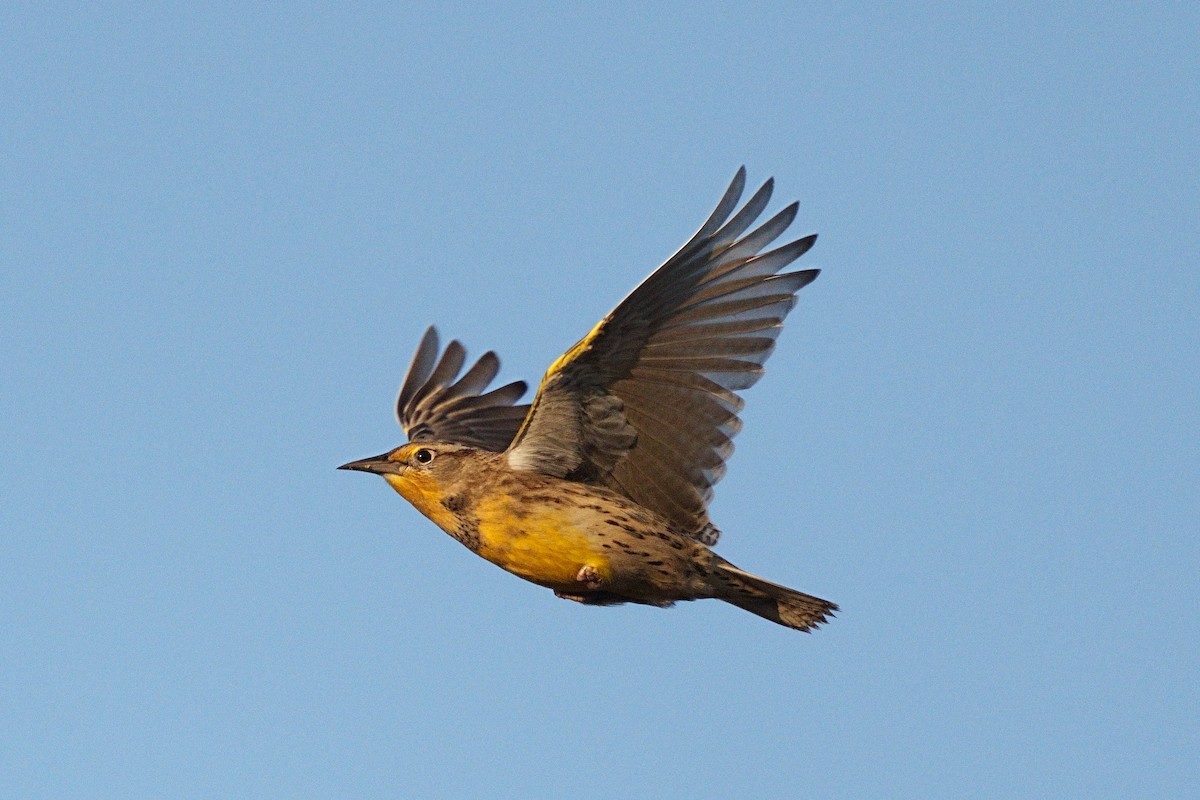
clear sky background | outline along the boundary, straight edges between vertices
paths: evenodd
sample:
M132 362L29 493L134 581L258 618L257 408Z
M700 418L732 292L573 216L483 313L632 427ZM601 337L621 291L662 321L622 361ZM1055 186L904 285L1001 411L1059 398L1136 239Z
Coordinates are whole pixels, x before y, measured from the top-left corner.
M563 11L411 5L175 6L6 4L0 14L0 369L0 795L13 798L516 797L1126 798L1194 796L1200 779L1200 536L1200 13L1193 4L920 5L880 12L819 5L691 3ZM726 558L841 605L844 613L814 635L796 634L718 602L596 609L565 602L470 555L375 478L333 469L401 442L390 404L425 326L503 356L502 379L533 379L697 228L743 162L753 183L776 176L777 207L801 199L796 232L822 235L800 266L824 269L789 319L764 381L747 393L746 426L713 506Z

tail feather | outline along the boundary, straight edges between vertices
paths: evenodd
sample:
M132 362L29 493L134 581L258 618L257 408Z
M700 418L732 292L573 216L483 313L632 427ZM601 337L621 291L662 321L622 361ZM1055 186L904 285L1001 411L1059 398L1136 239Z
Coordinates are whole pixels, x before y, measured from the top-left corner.
M714 583L718 591L717 598L779 624L801 631L809 631L828 620L839 609L836 604L774 583L744 571L721 559L717 564Z

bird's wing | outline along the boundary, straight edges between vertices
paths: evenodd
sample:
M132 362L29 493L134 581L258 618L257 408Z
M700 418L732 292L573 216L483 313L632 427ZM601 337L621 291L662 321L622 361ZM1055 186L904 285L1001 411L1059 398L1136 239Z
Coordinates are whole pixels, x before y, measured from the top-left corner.
M459 378L466 359L465 347L453 339L439 357L439 340L435 327L430 327L423 336L398 395L396 410L397 419L412 442L428 441L451 442L497 452L507 448L528 412L529 404L514 405L526 391L526 382L517 381L483 393L499 371L499 360L494 352L487 352Z
M812 246L815 234L762 253L795 219L798 204L791 204L750 233L746 233L770 200L774 181L768 180L735 215L745 182L743 167L701 230L547 370L528 415L507 453L511 467L606 485L711 544L719 534L708 519L706 507L733 447L731 439L742 426L737 415L743 403L735 393L758 381L786 315L796 303L795 293L818 276L815 269L777 274Z

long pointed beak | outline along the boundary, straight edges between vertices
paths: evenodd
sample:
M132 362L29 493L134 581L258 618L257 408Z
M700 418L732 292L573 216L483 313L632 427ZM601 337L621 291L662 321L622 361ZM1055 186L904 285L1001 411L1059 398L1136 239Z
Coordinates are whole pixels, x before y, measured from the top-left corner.
M350 462L339 466L338 469L360 471L383 475L401 472L404 468L404 464L388 460L387 453L377 456Z

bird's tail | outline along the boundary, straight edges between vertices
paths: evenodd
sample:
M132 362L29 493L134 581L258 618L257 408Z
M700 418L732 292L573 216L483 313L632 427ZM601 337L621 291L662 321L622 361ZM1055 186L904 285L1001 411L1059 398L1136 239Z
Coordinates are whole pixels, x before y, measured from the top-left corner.
M777 623L801 631L808 631L827 620L839 608L836 604L771 582L744 571L718 557L712 583L717 591L717 598Z

